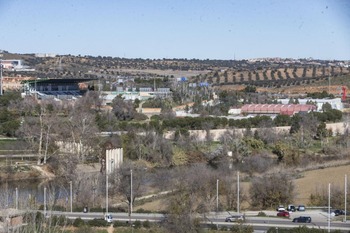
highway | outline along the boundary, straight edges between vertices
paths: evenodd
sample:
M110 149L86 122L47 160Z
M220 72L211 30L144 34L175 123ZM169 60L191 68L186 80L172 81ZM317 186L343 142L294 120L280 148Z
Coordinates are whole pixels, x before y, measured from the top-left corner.
M320 211L312 211L292 213L290 218L286 218L274 217L277 212L269 211L269 217L261 217L253 216L252 213L246 212L246 221L242 224L253 226L256 231L265 232L271 227L280 228L292 228L300 226L305 226L311 228L328 229L327 213ZM109 213L113 216L113 221L121 221L126 222L139 220L140 221L160 222L165 217L163 214L149 213L134 213L130 216L126 213ZM55 215L58 216L63 215L70 219L80 218L86 220L91 220L95 218L102 218L104 217L103 213L62 212L56 211L47 211L47 217ZM221 213L217 215L214 213L209 213L206 221L202 221L203 225L210 224L221 226L231 227L238 223L225 222L225 218L230 214L226 213ZM350 229L350 222L335 221L335 219L331 219L330 230L339 230L342 232L348 232ZM312 223L293 223L291 219L302 215L312 217Z

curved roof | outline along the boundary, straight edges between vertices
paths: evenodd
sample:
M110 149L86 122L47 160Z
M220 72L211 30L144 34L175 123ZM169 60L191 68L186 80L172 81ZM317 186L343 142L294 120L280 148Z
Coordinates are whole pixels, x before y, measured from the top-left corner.
M241 111L243 113L253 113L257 114L261 113L280 114L292 115L299 112L306 112L314 110L316 110L316 106L312 105L294 104L248 104L242 106Z

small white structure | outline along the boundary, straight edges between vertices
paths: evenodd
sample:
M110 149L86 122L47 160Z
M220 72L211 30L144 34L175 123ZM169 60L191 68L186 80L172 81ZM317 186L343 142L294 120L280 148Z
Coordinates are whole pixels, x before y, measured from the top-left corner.
M239 108L230 108L228 112L228 114L233 115L240 115L241 113L241 109Z

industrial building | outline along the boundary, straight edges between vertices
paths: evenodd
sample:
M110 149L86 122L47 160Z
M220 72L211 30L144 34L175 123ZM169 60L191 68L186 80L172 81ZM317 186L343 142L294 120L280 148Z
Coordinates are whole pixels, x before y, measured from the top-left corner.
M327 103L331 105L332 109L343 110L344 107L342 102L341 99L342 98L338 98L328 99L329 98L323 99L316 99L307 98L303 99L294 99L298 101L298 103L304 105L310 103L315 104L317 108L316 111L322 111L322 108L325 103ZM277 101L282 104L288 104L290 100L291 99L278 99Z
M278 114L285 115L293 115L300 112L307 112L314 111L316 110L316 106L307 104L246 104L241 107L241 114L269 114L274 115Z

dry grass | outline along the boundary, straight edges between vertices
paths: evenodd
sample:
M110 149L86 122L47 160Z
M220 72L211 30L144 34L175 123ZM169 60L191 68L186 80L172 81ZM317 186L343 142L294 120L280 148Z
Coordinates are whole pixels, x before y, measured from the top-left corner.
M307 204L311 193L315 193L317 191L328 190L328 184L331 183L331 186L337 186L344 189L344 178L345 174L350 175L350 165L345 166L331 167L327 168L310 171L308 171L301 173L302 178L295 180L295 185L297 195L295 199L296 204L301 203Z

